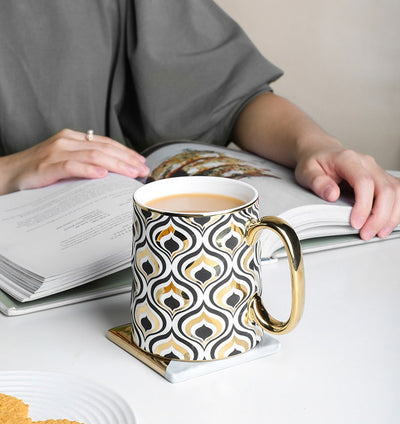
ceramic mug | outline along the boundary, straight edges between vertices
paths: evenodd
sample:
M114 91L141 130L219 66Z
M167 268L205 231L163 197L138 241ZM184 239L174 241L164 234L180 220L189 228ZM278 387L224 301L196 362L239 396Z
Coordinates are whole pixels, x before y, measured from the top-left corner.
M251 350L261 339L264 330L273 333L287 333L296 326L302 314L304 302L304 276L302 256L299 241L295 232L287 223L276 217L258 217L258 192L250 185L241 181L219 177L189 176L155 181L140 187L134 194L133 231L133 257L132 261L133 281L131 302L132 340L137 346L150 354L166 358L187 361L197 361L221 359ZM261 269L259 232L264 229L272 230L282 238L288 255L292 282L292 303L290 316L285 323L272 317L262 305L260 273ZM205 194L211 196L230 196L239 200L241 204L226 210L178 212L151 206L152 202L164 196Z

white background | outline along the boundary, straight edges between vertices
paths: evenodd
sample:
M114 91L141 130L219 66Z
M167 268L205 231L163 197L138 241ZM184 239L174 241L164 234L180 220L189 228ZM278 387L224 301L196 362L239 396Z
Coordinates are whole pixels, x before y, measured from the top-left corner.
M398 20L400 13L400 2L396 0L351 0L322 1L318 0L282 0L278 1L264 0L216 0L245 30L264 55L285 71L285 75L272 86L276 93L288 98L301 107L326 130L337 137L349 147L373 155L381 166L387 169L400 169L400 27Z

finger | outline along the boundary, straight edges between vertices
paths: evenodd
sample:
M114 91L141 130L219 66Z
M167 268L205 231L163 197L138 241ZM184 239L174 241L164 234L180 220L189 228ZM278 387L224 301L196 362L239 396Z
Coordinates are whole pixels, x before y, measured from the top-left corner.
M87 143L91 143L93 148L97 148L100 144L111 146L117 150L123 152L129 158L132 160L137 160L141 162L141 163L145 163L146 159L136 151L108 137L103 136L95 134L93 134L93 139L89 141L87 138L87 133L85 133L69 129L64 129L52 137L52 141L60 142L63 148L70 150L88 148ZM81 142L80 144L72 143L70 142L73 141ZM64 140L68 143L63 143Z
M353 188L355 201L352 210L350 220L351 225L356 229L362 229L371 213L374 199L375 185L373 180L366 173L361 176L361 170L355 179L351 175L346 179L352 188Z
M106 169L77 161L71 160L67 160L54 163L49 163L41 166L41 172L30 175L23 180L20 189L28 189L48 186L64 179L75 178L80 178L95 179L104 178L109 173Z
M90 143L101 143L112 146L131 156L136 158L143 163L144 163L146 159L144 157L134 150L108 137L103 136L95 134L93 134L93 137ZM79 141L83 141L87 142L87 133L77 133L75 135Z
M334 202L339 198L340 194L340 189L336 181L325 172L318 162L314 162L314 164L300 171L296 168L296 177L299 183L303 186L310 189L320 197L327 201Z
M391 216L393 209L395 199L395 195L392 186L389 184L380 182L376 184L374 204L370 215L363 226L360 231L360 237L365 240L370 240L387 225Z
M311 189L319 196L325 200L331 202L335 202L339 198L340 194L340 189L338 185L332 178L325 174L326 175L319 175L314 177L311 184Z
M81 162L91 163L93 165L100 166L110 171L114 172L134 178L139 177L146 177L150 173L149 169L145 164L142 157L133 150L113 140L103 137L107 141L85 141L73 139L60 139L55 142L59 144L62 151L68 150L70 157Z
M358 229L362 228L371 213L375 191L375 182L371 175L373 174L366 169L362 163L359 155L351 151L346 151L337 158L334 164L334 172L338 178L347 182L353 190L355 199L350 218L350 222L353 228Z
M361 156L352 151L346 151L343 156L342 160L338 161L337 171L343 179L347 181L354 190L355 200L351 215L351 225L355 228L360 230L360 237L365 240L369 240L382 230L386 228L383 234L390 232L397 225L398 221L397 203L400 196L400 192L399 183L397 179L389 175L378 166L373 158L365 155Z
M110 154L98 149L88 149L86 150L82 150L70 152L69 159L79 162L106 169L107 171L117 173L131 178L144 177L148 175L148 168L139 162L127 162L124 156L120 154Z
M378 231L377 235L382 238L388 237L393 230L400 224L400 181L396 179L394 181L394 193L395 199L394 197L393 207L390 216L388 220L382 228L382 229Z

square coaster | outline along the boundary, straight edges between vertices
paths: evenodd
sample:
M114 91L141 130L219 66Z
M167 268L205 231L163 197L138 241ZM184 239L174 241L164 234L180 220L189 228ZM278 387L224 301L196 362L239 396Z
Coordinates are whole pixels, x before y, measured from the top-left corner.
M107 333L107 338L151 368L171 383L176 383L185 381L197 377L211 373L270 355L280 350L280 342L264 333L262 340L258 343L256 347L245 353L224 359L209 361L179 361L156 357L144 351L136 346L131 340L131 324L126 324L110 329Z

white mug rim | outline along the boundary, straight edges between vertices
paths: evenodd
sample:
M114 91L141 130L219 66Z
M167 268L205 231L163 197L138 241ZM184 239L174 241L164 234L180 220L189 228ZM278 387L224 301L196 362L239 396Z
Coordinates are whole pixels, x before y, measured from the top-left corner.
M166 215L183 216L195 217L198 216L210 216L226 214L230 214L247 208L253 204L258 200L258 192L254 187L246 182L234 179L224 177L206 176L182 176L178 177L168 178L150 182L140 187L133 193L133 202L142 209ZM236 197L246 203L234 208L205 212L179 212L166 210L159 208L149 207L145 203L156 198L161 197L160 194L143 200L143 193L156 186L160 186L160 188L175 187L178 180L191 184L191 190L181 190L171 191L167 193L163 192L162 196L184 193L192 193L195 187L195 193L205 193L225 195ZM226 185L235 186L242 191L241 195L246 190L248 194L244 200L242 195L241 197L237 194L227 193L221 189L215 189L221 185ZM205 183L214 190L206 189L201 191L197 188Z

